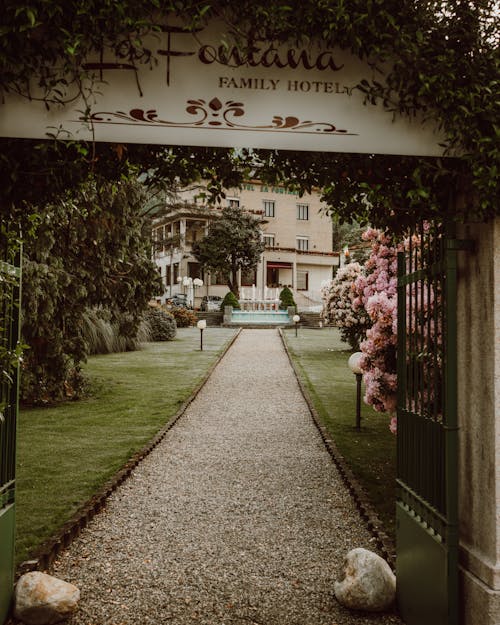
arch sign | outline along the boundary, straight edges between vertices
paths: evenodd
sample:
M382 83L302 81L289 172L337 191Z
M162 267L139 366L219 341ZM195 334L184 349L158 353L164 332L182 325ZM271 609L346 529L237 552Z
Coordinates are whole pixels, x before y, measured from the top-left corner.
M377 78L368 64L340 49L326 49L317 45L301 48L260 43L245 51L229 44L223 45L224 25L215 23L195 32L188 32L181 27L165 26L146 42L156 60L148 64L138 57L133 63L126 54L105 53L86 62L84 67L94 78L92 96L64 105L51 104L49 111L43 102L9 95L0 106L0 137L42 138L61 129L59 136L101 141L203 146L242 147L319 151L442 156L441 138L429 124L424 125L420 119L395 118L380 105L363 104L364 95L355 87L364 79ZM124 40L122 49L128 53L130 44Z

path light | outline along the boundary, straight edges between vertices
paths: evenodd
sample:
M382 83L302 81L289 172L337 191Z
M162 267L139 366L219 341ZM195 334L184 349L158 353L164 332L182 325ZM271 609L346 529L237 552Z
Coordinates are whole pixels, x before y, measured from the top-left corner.
M296 314L296 315L292 316L294 317L292 318L295 325L295 335L297 338L298 324L300 321L300 316Z
M362 372L360 366L360 361L362 356L362 352L354 352L350 357L348 361L348 365L354 375L355 373L357 384L356 409L356 429L360 429L361 419L361 388Z
M197 322L197 327L200 331L200 351L203 351L203 331L206 327L207 323L205 319L202 319Z
M192 304L193 308L195 307L196 289L203 286L203 280L199 278L194 278L192 282L193 288L193 300Z

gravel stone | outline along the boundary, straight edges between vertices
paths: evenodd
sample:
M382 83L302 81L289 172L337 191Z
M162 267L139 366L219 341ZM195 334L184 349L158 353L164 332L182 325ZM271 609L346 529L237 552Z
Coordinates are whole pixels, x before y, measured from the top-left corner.
M76 585L82 591L79 608L67 625L363 625L402 624L394 613L376 615L348 612L334 598L334 583L339 577L346 552L358 546L375 551L375 545L316 430L276 330L244 330L179 421L108 500L106 506L54 564L50 573Z

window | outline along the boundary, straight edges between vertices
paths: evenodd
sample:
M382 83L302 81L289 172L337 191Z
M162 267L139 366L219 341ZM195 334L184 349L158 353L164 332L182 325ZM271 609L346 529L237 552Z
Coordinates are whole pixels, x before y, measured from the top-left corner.
M275 201L265 200L263 201L264 215L267 217L275 217Z
M229 207L234 208L239 208L240 204L240 200L236 198L229 198L227 199L228 205Z
M267 234L267 233L263 235L263 241L265 246L268 247L274 247L275 245L275 235L273 234Z
M297 249L303 251L308 251L309 249L309 238L304 236L298 236L296 240Z
M308 220L309 218L309 206L306 204L297 204L297 219L300 220Z
M306 271L301 271L297 270L297 290L308 290L308 272Z
M188 276L189 277L193 279L202 277L201 276L201 265L197 262L188 262L187 266L187 270Z

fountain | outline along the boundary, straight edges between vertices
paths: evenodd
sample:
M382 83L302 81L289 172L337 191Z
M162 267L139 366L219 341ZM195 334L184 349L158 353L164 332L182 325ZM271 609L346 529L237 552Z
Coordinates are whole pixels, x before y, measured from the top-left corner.
M245 325L258 326L290 325L292 322L288 311L279 309L280 302L279 295L279 289L270 289L265 286L263 290L263 298L257 298L255 285L252 284L251 297L246 297L245 289L241 287L239 303L240 305L240 310L231 309L230 317L228 311L224 313L224 325Z

